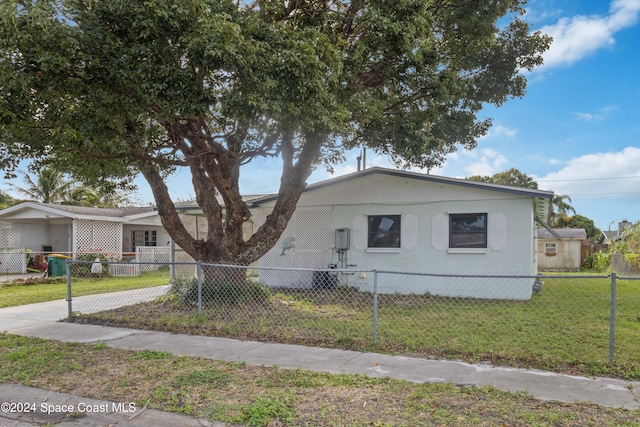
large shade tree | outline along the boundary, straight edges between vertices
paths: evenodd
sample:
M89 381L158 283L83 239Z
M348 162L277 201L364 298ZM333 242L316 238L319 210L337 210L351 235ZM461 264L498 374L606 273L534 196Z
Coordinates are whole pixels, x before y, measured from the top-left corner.
M476 116L484 104L498 105L525 94L526 79L522 73L539 65L551 39L530 29L521 18L525 0L490 0L470 2L465 0L179 0L59 0L6 0L0 3L0 165L11 174L19 159L32 158L85 178L128 180L141 173L151 187L164 227L180 247L197 260L247 264L259 258L274 245L289 221L312 169L323 163L329 167L340 160L345 149L364 146L392 157L401 166L434 167L460 147L471 149L490 126L490 120ZM283 162L280 188L273 212L249 239L244 238L241 225L252 216L238 189L240 173L260 157L277 157ZM207 238L196 241L183 226L164 182L176 169L189 169L196 198L208 221Z

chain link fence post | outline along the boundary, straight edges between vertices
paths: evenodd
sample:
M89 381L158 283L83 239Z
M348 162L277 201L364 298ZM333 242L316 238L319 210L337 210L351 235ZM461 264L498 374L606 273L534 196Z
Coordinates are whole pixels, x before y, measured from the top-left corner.
M196 266L197 284L197 313L198 317L200 317L202 313L202 265L201 261L198 261Z
M373 298L373 342L375 346L377 339L377 322L378 300L378 274L377 270L373 270L374 278L373 285L374 283Z
M611 290L610 313L610 325L609 348L609 363L612 364L614 359L615 332L615 325L616 303L616 273L612 271L611 278Z
M68 313L68 317L71 318L72 316L72 300L71 277L71 259L67 259L66 262L66 275L67 293Z

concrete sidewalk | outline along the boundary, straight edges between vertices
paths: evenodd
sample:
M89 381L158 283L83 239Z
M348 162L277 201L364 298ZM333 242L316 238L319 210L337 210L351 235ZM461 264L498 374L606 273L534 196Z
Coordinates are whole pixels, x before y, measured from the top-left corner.
M0 411L0 427L18 427L38 425L76 426L95 427L117 426L136 427L159 426L184 427L225 427L222 423L212 423L205 419L198 419L183 415L139 407L128 402L116 402L94 399L13 384L6 384L0 383L0 402L27 403L33 405L20 411Z
M313 370L324 372L362 374L374 377L387 377L419 383L432 382L451 382L455 384L482 386L492 385L507 391L525 391L538 399L568 402L589 402L605 406L630 409L640 409L640 382L606 378L590 378L558 374L544 371L528 370L452 361L431 360L343 350L235 340L223 338L183 335L159 332L55 322L68 314L65 300L46 303L0 309L0 330L14 334L68 342L91 343L102 342L112 347L125 349L166 351L176 354L231 361L243 361L251 364Z
M526 391L536 398L566 402L589 402L606 406L633 409L640 409L640 382L605 378L590 378L557 374L551 372L499 367L481 364L477 365L454 361L432 360L343 350L237 340L222 338L184 335L161 332L65 323L46 324L9 331L15 334L69 342L90 343L102 342L112 347L124 349L166 351L178 355L194 356L218 360L241 361L256 365L296 368L333 373L363 374L373 377L387 377L419 383L432 382L451 382L459 385L492 386L509 391Z
M47 302L10 307L0 309L0 332L4 331L8 332L26 327L51 324L68 317L69 307L67 300L56 300ZM152 300L157 297L167 293L169 285L155 287L85 296L73 297L73 303L75 307L80 306L85 314L114 309L122 306L121 301L125 301L129 304L135 304L140 302Z

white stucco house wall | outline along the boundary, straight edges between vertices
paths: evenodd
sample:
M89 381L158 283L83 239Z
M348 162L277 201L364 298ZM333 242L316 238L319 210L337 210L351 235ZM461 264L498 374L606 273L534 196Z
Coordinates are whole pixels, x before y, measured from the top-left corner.
M374 287L372 270L384 270L449 275L536 275L538 269L536 232L539 224L546 227L553 193L374 167L369 169L310 185L303 192L292 219L275 247L259 260L260 267L311 268L324 269L334 264L339 269L353 270L354 274L339 273L340 283L369 292ZM446 296L509 299L527 299L531 297L533 278L487 279L473 279L386 275L377 285L378 291L389 293L437 294ZM313 279L307 271L292 275L266 269L260 271L260 280L272 286L295 287L311 287ZM275 196L252 200L252 219L259 227L273 208Z

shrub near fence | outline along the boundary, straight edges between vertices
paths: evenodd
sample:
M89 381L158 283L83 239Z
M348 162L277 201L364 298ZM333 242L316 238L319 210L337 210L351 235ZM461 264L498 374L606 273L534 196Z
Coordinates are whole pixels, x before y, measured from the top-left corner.
M129 301L118 295L120 309L84 316L82 305L74 301L72 311L86 321L112 325L258 340L368 350L433 357L460 358L471 361L481 360L562 371L577 371L592 374L611 374L640 379L640 363L634 346L640 338L640 281L604 276L575 275L531 276L467 276L412 274L397 272L359 271L348 270L251 268L257 275L249 275L246 267L193 264L194 276L173 278L168 294L146 302ZM541 279L544 283L540 292L533 292L530 299L516 300L443 296L433 292L416 294L406 293L407 288L424 288L424 282L431 282L430 289L448 289L472 286L505 288L514 280ZM357 285L357 277L374 277L374 288ZM619 288L619 294L611 305L612 284ZM398 284L402 285L403 293L397 293ZM613 336L615 347L609 345Z

